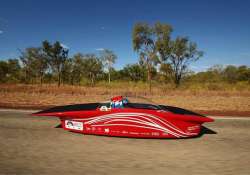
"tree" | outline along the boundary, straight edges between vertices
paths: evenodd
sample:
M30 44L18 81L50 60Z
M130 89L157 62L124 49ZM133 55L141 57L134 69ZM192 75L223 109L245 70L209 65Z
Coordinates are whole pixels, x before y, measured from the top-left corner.
M20 60L21 60L24 66L23 68L25 72L25 81L28 82L33 78L37 78L37 76L40 80L40 84L44 83L43 82L43 78L48 68L48 61L41 47L32 47L30 48L26 48L24 52L21 52Z
M146 77L147 71L145 68L145 66L141 66L138 64L129 64L125 66L122 71L123 71L123 75L133 81L141 81L139 80L145 81Z
M1 83L10 82L15 82L19 81L20 77L20 73L21 69L19 62L19 60L17 59L9 59L5 61L0 61L0 81Z
M220 76L222 76L224 69L223 65L217 64L215 65L214 65L208 69L208 72L212 72L217 75Z
M159 72L161 77L163 77L165 82L168 82L172 80L173 75L173 71L171 65L167 63L162 63L160 66Z
M83 60L84 74L86 76L90 79L92 87L95 83L95 81L98 75L100 75L102 73L103 65L101 60L93 54L87 54L83 56Z
M104 67L106 67L108 71L108 79L110 85L111 77L111 69L113 68L113 64L114 64L117 58L117 57L112 50L104 49L105 50L101 51L101 58L103 62Z
M236 83L239 78L238 79L239 75L238 73L238 69L237 67L232 65L229 65L224 69L222 75L223 73L223 78L230 83Z
M17 59L10 59L6 62L8 62L8 76L9 80L14 81L12 82L17 82L19 80L20 76L21 67L19 63L19 60Z
M250 82L250 68L244 65L240 66L238 68L238 80L241 81L246 81Z
M73 60L74 59L70 58L66 60L62 70L62 80L63 84L67 83L73 85L74 85L74 81L73 70Z
M188 67L191 62L196 61L203 55L203 52L197 50L197 46L196 43L192 42L186 37L178 37L174 40L171 39L172 27L167 24L163 24L158 22L152 27L145 23L139 23L134 26L133 33L133 46L134 50L140 54L140 61L146 65L148 73L148 79L150 86L151 91L151 75L152 69L156 64L161 63L172 65L171 66L173 72L172 75L177 88L178 87L183 76Z
M68 57L68 53L69 51L68 49L63 47L60 43L61 42L56 41L54 44L50 44L46 39L42 44L43 46L43 50L45 53L48 59L49 64L53 72L57 75L58 87L61 85L61 81L62 71L65 65L66 61Z
M140 63L144 64L146 66L147 70L147 77L149 84L149 89L151 93L151 87L152 71L155 65L159 63L159 59L158 55L160 50L161 52L161 48L166 48L166 42L162 42L170 39L170 33L172 32L172 28L170 25L166 24L157 23L153 26L151 26L146 23L138 23L134 25L132 38L133 42L133 48L140 56Z
M112 80L123 80L124 76L123 78L122 71L120 70L116 70L115 68L111 68L110 73L111 78L112 76ZM104 76L106 81L107 78L106 77L109 77L107 76L105 77L105 72L102 76L103 78Z
M193 42L189 41L190 40L186 37L177 37L175 40L167 41L169 46L165 49L164 47L162 53L161 51L159 52L163 61L170 64L172 68L173 72L174 84L175 82L176 87L178 87L183 76L187 70L188 67L190 63L196 61L203 55L202 51L197 50L197 44ZM167 53L169 54L164 54Z
M75 82L76 80L79 86L81 81L81 80L86 72L84 71L86 68L86 63L84 59L85 59L84 55L83 55L80 53L73 55L72 66L72 73L73 83L75 79Z
M5 61L0 60L0 82L3 83L7 82L8 68L8 63Z

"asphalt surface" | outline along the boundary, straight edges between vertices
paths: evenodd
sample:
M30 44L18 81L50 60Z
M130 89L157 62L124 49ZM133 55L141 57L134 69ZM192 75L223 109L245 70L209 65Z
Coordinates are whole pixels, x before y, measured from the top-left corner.
M146 175L169 174L183 174L187 175L202 174L224 174L228 175L233 174L250 175L250 118L241 119L237 118L228 119L220 118L213 123L208 123L205 126L213 131L208 130L201 137L190 139L169 140L165 139L142 139L120 138L99 136L83 135L65 131L60 128L54 128L58 123L58 119L45 117L35 117L29 116L27 111L2 111L0 113L0 175L10 175L57 174L79 174L83 175L94 174L142 174Z

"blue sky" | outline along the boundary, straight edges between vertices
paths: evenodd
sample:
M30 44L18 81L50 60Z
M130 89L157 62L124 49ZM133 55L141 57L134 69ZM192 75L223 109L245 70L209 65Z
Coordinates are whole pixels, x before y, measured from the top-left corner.
M98 53L98 49L105 48L111 49L119 56L115 67L119 69L123 66L130 63L134 63L138 61L138 56L133 50L131 36L133 25L137 22L147 22L152 24L157 21L170 24L174 27L173 37L180 35L187 36L198 44L199 48L205 52L205 55L197 62L191 65L191 69L198 71L203 70L215 64L226 64L240 65L244 64L250 66L250 1L210 0L211 1L191 0L186 1L177 0L173 1L163 0L115 0L65 1L39 0L41 1L29 0L16 1L10 0L2 0L0 3L0 59L14 58L19 56L18 49L22 49L33 46L39 46L43 40L55 41L58 40L70 48L70 54L72 55L78 52L87 53Z

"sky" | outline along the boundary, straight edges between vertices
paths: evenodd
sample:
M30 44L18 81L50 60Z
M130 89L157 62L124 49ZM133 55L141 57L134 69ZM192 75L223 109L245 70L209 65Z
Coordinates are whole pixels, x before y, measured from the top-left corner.
M246 65L250 66L250 1L210 0L205 1L199 0L102 0L70 0L66 1L62 0L15 0L0 0L0 59L16 58L20 55L20 51L28 47L36 47L41 46L41 41L46 40L51 42L60 41L64 46L69 48L71 56L76 53L97 53L104 48L111 49L116 53L118 57L115 68L120 69L127 64L132 64L138 62L138 55L133 51L132 44L132 33L133 25L138 22L146 22L152 25L157 21L172 25L174 30L172 35L173 39L177 36L186 36L198 44L198 48L206 54L198 61L190 65L190 68L195 71L202 71L216 64L229 65Z

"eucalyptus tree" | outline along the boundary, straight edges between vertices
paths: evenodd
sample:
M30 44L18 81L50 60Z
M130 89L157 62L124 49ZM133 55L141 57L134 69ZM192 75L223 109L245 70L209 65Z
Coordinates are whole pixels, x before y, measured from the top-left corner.
M42 49L43 48L37 47L29 47L31 48L27 48L23 51L21 53L20 59L23 65L23 69L25 74L25 81L28 82L31 80L32 80L35 78L39 78L41 85L43 82L43 78L48 68L48 61Z
M18 82L20 78L21 67L18 59L9 59L7 60L8 66L8 79L13 82Z
M84 61L85 57L83 54L79 53L78 53L74 55L72 61L72 76L73 82L76 81L80 86L81 80L84 76L85 72L86 73L85 69L86 69L85 65L86 67L85 60Z
M174 74L173 75L173 70L171 65L167 63L161 63L160 65L159 72L160 78L162 77L164 81L169 83L169 81L170 83L172 79Z
M222 73L223 77L223 79L227 80L229 83L236 83L239 78L238 78L239 76L238 71L238 67L237 67L233 65L227 65L229 66L225 67Z
M166 49L168 43L164 42L170 39L170 35L172 31L172 27L170 25L166 24L157 23L153 26L148 25L150 24L144 23L138 23L134 25L132 37L133 43L133 49L139 54L140 62L141 63L146 66L147 70L147 79L149 83L149 90L151 91L152 70L159 62L160 64L159 52L163 52L162 49Z
M146 79L147 69L146 71L145 66L142 66L138 64L129 64L125 66L122 71L123 75L125 75L126 78L127 76L130 80L138 82L136 81L145 81Z
M62 70L62 82L63 84L67 83L73 85L74 85L74 81L73 70L73 58L70 58L66 59L66 60Z
M113 65L117 59L117 57L113 51L112 50L104 49L105 50L101 51L101 58L103 62L104 67L108 70L108 80L110 84L111 81L111 71L113 67Z
M8 63L6 61L0 60L0 83L8 82L7 81L8 67Z
M21 65L20 67L19 60L17 59L10 59L6 60L0 60L0 83L11 82L18 82L20 79Z
M96 56L97 55L91 54L85 54L87 55L83 55L83 63L84 71L84 75L87 76L88 79L89 77L92 87L95 83L95 79L96 81L97 76L101 74L103 70L103 65L101 59Z
M46 39L42 44L43 46L43 50L46 55L47 59L48 57L48 62L53 72L57 77L58 86L62 85L61 84L61 78L63 69L65 65L66 61L68 57L68 55L69 49L64 47L63 47L61 43L57 41L53 44L49 43Z
M245 65L240 66L238 68L238 72L237 70L239 77L238 75L238 80L241 81L248 81L250 84L250 67Z
M199 58L203 56L203 52L198 50L197 48L197 44L193 42L192 42L186 37L177 37L176 39L171 42L171 52L170 56L168 56L167 60L170 65L171 65L173 72L174 82L177 88L180 84L181 80L187 69L190 63L197 61Z

